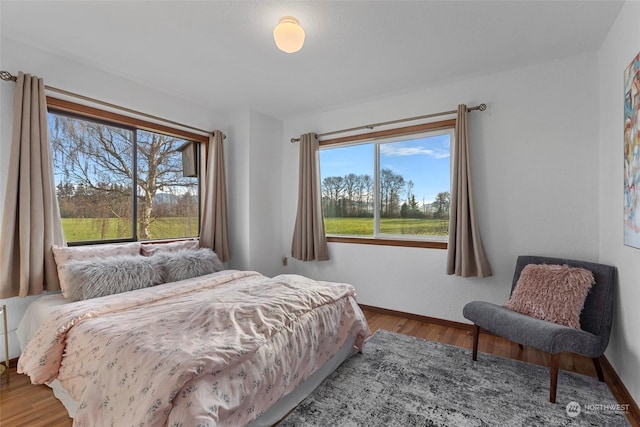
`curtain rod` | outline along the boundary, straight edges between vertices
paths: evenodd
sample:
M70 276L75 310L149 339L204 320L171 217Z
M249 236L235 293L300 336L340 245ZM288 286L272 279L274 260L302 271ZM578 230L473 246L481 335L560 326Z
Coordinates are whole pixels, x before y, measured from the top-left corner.
M77 98L97 104L123 111L155 120L163 122L209 135L213 134L213 132L206 130L194 127L160 117L145 113L99 100L57 88L45 85L45 89L50 91ZM7 81L11 81L16 82L18 78L7 71L0 71L0 79ZM223 136L226 140L226 135Z
M370 130L376 127L410 121L424 119L446 115L456 114L458 110L448 111L413 117L378 123L366 125L334 131L318 134L317 135L318 138L325 136L341 133L364 129L368 129ZM483 103L478 105L478 106L466 108L468 112L477 110L480 111L484 111L488 107ZM301 138L291 138L291 143L299 142Z

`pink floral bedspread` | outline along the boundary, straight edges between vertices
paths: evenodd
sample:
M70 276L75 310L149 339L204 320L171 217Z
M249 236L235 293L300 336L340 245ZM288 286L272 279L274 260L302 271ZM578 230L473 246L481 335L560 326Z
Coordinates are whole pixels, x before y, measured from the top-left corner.
M356 336L355 347L361 350L369 330L366 321L356 302L352 285L316 281L301 276L285 275L269 278L254 272L228 270L210 275L131 292L68 304L52 313L25 349L18 362L18 372L29 374L33 383L47 383L57 378L80 405L74 420L74 426L190 426L245 425L259 416L327 361L352 336Z

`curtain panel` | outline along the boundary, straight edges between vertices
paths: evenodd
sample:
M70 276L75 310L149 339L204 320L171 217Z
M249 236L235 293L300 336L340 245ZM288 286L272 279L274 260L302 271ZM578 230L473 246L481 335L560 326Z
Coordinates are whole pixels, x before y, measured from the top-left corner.
M0 298L19 296L37 295L45 290L52 291L60 288L52 248L52 244L61 245L65 244L56 194L51 153L48 134L47 111L44 83L42 79L20 72L17 77L14 96L13 125L6 192L3 208L0 241Z
M300 136L299 149L300 149L299 162L298 205L293 237L291 253L292 257L304 261L310 261L314 260L321 261L329 259L327 242L323 220L320 195L319 150L319 142L317 136L311 132Z
M471 168L471 161L469 153L469 147L466 104L458 105L453 154L453 163L449 231L448 253L447 260L447 274L465 277L487 277L492 275L491 269L483 248L480 233L476 219L472 187Z
M210 138L209 145L207 150L206 171L204 182L204 201L201 220L200 235L200 246L210 248L215 251L221 261L226 262L230 260L230 254L228 238L228 214L224 146L224 134L217 129Z

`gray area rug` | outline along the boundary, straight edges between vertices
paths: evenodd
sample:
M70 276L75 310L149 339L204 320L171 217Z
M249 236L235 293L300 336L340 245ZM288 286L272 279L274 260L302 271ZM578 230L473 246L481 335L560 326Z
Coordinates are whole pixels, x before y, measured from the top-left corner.
M558 378L557 405L549 402L549 373L546 367L481 353L476 363L472 361L470 350L381 330L367 341L363 354L357 354L346 361L288 416L278 426L546 426L629 426L625 414L605 383L599 382L597 378L561 371Z

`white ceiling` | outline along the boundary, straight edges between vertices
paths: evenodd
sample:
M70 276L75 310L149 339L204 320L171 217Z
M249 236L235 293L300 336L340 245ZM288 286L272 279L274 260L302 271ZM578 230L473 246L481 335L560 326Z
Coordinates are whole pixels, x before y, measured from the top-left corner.
M596 50L600 47L622 6L622 1L280 1L47 1L1 1L0 6L2 36L31 45L197 103L223 114L248 108L282 119L302 113L320 110L460 79ZM272 38L273 28L285 14L295 16L306 31L305 45L299 53L287 54L277 51Z

